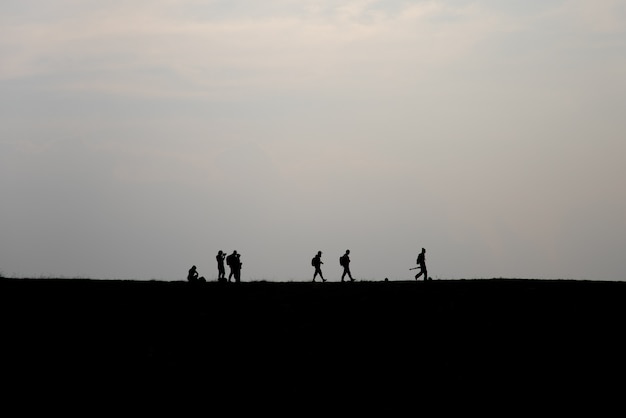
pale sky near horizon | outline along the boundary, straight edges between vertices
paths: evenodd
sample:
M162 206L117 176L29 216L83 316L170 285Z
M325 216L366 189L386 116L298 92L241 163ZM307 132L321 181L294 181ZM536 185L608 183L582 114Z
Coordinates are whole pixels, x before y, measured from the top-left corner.
M626 2L618 0L427 0L421 1L377 0L213 0L57 1L3 0L0 6L0 273L6 277L85 277L99 279L182 280L193 263L209 281L217 278L215 255L220 250L242 253L242 280L311 281L313 270L309 260L321 249L325 278L336 282L342 273L337 258L350 248L355 279L412 279L417 253L425 246L430 276L437 279L508 278L626 280L626 232Z

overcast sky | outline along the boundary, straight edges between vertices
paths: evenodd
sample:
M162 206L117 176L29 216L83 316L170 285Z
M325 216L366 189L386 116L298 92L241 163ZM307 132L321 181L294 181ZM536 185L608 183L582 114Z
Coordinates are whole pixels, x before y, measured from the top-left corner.
M418 251L426 247L429 273L434 279L511 278L626 280L626 2L619 0L383 0L105 0L2 0L0 8L0 273L6 277L85 277L97 279L182 280L193 263L209 281L217 278L215 255L220 250L242 253L242 280L310 281L314 272L309 260L321 249L325 278L336 282L342 273L337 258L349 248L356 280L411 279Z

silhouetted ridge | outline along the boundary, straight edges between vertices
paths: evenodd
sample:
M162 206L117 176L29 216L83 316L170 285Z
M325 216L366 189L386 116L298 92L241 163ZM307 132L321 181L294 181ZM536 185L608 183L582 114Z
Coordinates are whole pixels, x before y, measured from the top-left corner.
M626 315L626 282L489 280L327 283L295 282L203 283L36 279L30 280L1 279L0 288L2 316L5 320L3 358L8 366L5 375L19 380L25 377L54 384L55 376L64 375L71 382L94 385L112 381L131 387L160 388L192 381L213 397L276 395L300 397L322 390L327 394L391 399L414 396L421 391L458 391L481 387L485 390L525 390L529 384L537 390L599 385L626 372L625 345L621 332Z

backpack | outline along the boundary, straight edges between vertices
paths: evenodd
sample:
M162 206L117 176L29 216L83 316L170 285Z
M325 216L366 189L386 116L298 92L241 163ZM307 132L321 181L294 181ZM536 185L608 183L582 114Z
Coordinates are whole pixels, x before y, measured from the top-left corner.
M316 259L314 256L311 261L311 265L314 266L316 266Z
M340 257L339 260L340 265L343 266L345 265L345 255L344 255Z

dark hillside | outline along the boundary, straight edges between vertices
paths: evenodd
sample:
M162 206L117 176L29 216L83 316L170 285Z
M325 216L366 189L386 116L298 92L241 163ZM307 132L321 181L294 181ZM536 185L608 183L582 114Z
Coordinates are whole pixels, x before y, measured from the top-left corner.
M511 280L476 280L412 282L302 283L251 282L237 284L162 282L36 279L1 279L0 290L3 327L2 360L5 380L22 393L59 391L74 394L82 390L109 396L184 392L199 393L209 402L246 398L312 401L321 398L353 399L358 404L418 399L432 393L524 394L526 402L539 394L584 393L598 388L621 389L626 366L626 343L623 336L626 313L626 282Z

